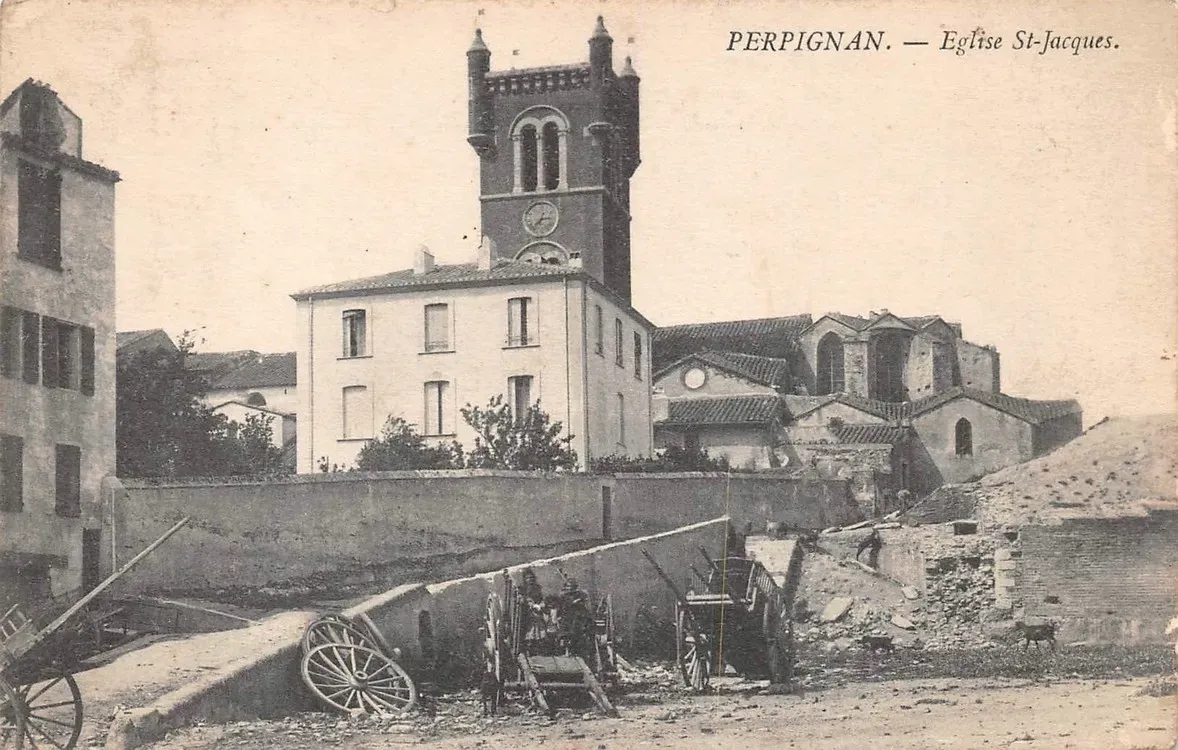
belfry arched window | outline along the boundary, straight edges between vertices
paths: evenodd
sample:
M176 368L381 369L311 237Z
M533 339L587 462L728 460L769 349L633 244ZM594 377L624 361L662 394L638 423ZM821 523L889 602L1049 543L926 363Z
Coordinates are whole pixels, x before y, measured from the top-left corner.
M955 428L955 453L959 456L973 456L972 439L972 425L967 419L962 418L957 421Z
M822 395L842 392L845 388L844 354L842 339L836 334L832 332L827 334L820 340L817 351L816 386L816 395Z
M569 128L567 119L563 114L551 107L539 106L528 109L518 117L512 128L514 167L513 192L551 191L567 188L567 136Z

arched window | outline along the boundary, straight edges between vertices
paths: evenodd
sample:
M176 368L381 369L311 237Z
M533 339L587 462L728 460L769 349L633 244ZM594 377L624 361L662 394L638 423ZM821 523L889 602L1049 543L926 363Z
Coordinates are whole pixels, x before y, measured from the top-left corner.
M511 137L513 142L514 164L513 193L560 190L567 187L567 136L569 127L567 118L556 109L545 105L538 105L527 109L518 116L512 126Z
M559 185L561 176L559 146L559 129L555 121L547 121L542 128L541 138L543 165L543 185L545 190L555 190Z
M955 451L958 456L973 456L972 441L972 424L966 419L961 417L956 424L955 429Z
M263 394L255 391L248 394L246 398L246 403L252 406L264 407L267 403Z
M520 167L521 187L524 192L534 192L537 188L538 170L537 135L536 128L532 125L526 125L521 129L519 137L520 149Z
M525 247L517 254L516 259L527 262L551 265L568 265L569 255L565 249L551 242L535 242Z
M836 334L832 332L827 334L820 340L817 351L816 386L816 395L822 395L842 392L845 388L844 357L842 339Z

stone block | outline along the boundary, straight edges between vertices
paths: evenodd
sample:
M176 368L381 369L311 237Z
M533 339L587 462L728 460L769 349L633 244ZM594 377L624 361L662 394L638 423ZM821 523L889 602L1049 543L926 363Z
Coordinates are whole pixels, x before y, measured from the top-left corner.
M820 618L823 622L836 622L846 615L852 605L854 600L849 597L836 597L830 601L822 611Z
M894 614L891 618L891 623L896 627L907 630L915 630L916 626L913 622L899 614Z
M909 586L905 586L902 588L902 592L906 599L910 600L914 600L920 597L920 593L915 587Z

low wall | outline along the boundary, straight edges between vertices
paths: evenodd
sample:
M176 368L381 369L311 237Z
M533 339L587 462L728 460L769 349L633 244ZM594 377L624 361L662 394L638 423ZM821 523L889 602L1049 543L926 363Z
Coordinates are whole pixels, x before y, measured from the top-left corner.
M1057 526L1022 526L1018 537L1022 555L1018 561L1021 599L1027 616L1059 621L1063 641L1111 642L1125 644L1166 642L1165 630L1178 605L1178 511L1166 510L1139 517L1095 519L1070 519Z
M118 565L149 544L180 518L189 514L193 521L118 583L120 593L234 597L236 592L277 587L302 592L328 591L372 583L386 588L402 580L427 580L477 569L475 561L509 564L607 540L649 535L728 514L741 529L747 521L762 530L767 519L815 529L860 518L845 480L808 480L770 475L676 474L587 475L466 470L305 475L262 481L126 482L108 494Z
M157 740L169 731L201 721L224 721L255 717L271 718L310 708L310 697L299 676L300 642L304 626L314 617L309 613L291 611L258 625L286 635L247 660L232 664L146 706L119 714L110 729L107 750L129 750ZM674 598L641 554L645 548L675 580L686 581L687 564L698 561L700 544L715 554L722 548L728 519L719 518L653 536L620 542L510 568L518 583L522 567L532 567L545 590L558 590L561 582L557 566L573 577L597 600L605 593L611 594L618 637L623 655L643 611L659 617L674 616ZM372 618L389 642L403 651L401 661L417 683L431 682L435 676L423 671L427 648L448 648L457 660L480 659L482 637L477 633L485 614L487 593L502 591L502 573L487 574L427 585L400 586L347 611L350 616L363 612ZM422 623L429 619L432 643L423 649Z

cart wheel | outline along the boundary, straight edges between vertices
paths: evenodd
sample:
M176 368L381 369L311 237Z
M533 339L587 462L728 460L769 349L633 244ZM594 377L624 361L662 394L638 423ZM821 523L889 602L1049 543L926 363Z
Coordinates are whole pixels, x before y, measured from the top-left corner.
M703 692L708 688L711 657L706 635L700 635L701 642L696 643L687 626L688 611L680 605L677 609L676 628L676 652L678 664L686 686L696 692Z
M304 632L302 643L302 651L304 655L319 646L331 644L347 644L364 646L379 651L379 646L365 628L341 615L330 614L321 617L310 624Z
M765 634L767 639L766 656L768 662L770 681L774 684L787 684L792 677L793 659L793 640L792 623L787 606L774 617L768 616L773 609L767 606Z
M318 699L332 709L347 713L358 710L370 713L400 713L409 710L416 702L416 688L408 674L395 662L373 648L352 643L329 643L312 648L302 659L301 670L303 681Z
M599 677L604 675L609 680L616 679L618 669L615 645L615 636L614 621L611 596L607 594L601 600L598 605L595 617L596 635L596 672Z
M15 690L15 702L11 703L16 717L10 717L7 709L3 710L4 715L0 722L0 737L4 738L5 748L12 747L17 749L47 747L69 750L75 747L81 732L83 716L82 699L77 683L71 674L50 669L45 674L45 679L21 686Z
M23 746L25 723L25 711L15 689L0 677L0 748L21 750Z

